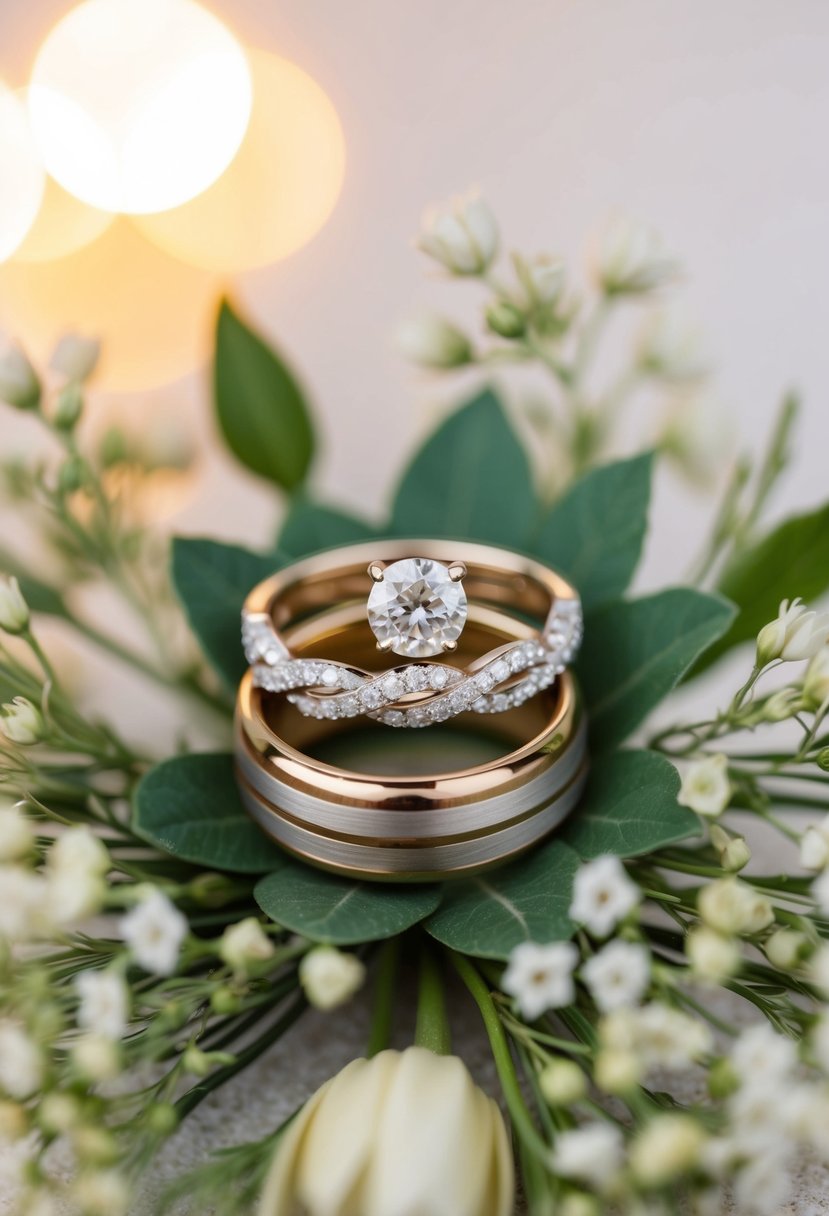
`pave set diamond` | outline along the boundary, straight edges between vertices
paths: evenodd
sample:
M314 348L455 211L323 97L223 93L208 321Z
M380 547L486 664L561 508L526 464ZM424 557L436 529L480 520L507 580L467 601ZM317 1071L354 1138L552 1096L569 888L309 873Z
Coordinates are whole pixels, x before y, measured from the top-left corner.
M538 638L507 644L465 670L440 662L415 662L376 674L333 660L294 658L275 630L271 617L263 613L243 614L242 639L255 686L270 692L283 693L304 715L320 719L343 719L365 714L389 726L421 727L444 721L462 712L489 714L512 709L553 684L575 656L582 638L582 617L579 599L557 600ZM368 620L381 648L417 660L454 650L467 618L467 598L461 584L467 568L461 563L448 566L430 559L412 558L385 565L378 562L368 566L374 584L368 602Z

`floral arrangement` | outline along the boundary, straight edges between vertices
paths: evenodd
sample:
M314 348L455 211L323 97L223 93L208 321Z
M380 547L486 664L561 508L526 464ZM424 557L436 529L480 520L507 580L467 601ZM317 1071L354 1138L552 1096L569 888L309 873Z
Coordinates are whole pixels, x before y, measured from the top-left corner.
M829 1158L829 644L829 616L805 605L829 588L829 504L778 524L765 522L766 501L789 459L795 404L787 400L763 458L736 462L689 584L638 597L627 594L644 543L653 461L669 455L699 473L700 449L686 423L705 366L684 331L657 307L678 268L649 230L619 220L605 234L594 260L592 287L577 290L559 260L519 256L498 270L499 229L484 201L470 197L428 218L419 244L450 275L479 281L485 294L482 336L436 318L406 326L400 339L419 361L444 370L480 367L504 380L515 363L536 365L551 378L545 408L524 411L487 387L442 422L405 467L384 521L356 519L308 491L316 434L306 396L285 362L224 303L217 324L214 393L228 447L287 503L274 550L262 553L208 539L166 536L134 507L156 465L126 433L87 434L84 383L95 363L94 345L64 342L44 383L18 347L0 359L1 396L42 423L51 444L43 459L3 462L5 492L39 544L3 547L0 755L0 1136L20 1143L20 1212L48 1216L66 1204L86 1216L127 1213L159 1149L203 1101L265 1053L309 1008L340 1010L363 984L373 989L364 1060L355 1060L258 1142L230 1145L167 1190L158 1208L377 1216L506 1214L513 1210L516 1174L530 1214L718 1212L733 1197L742 1213L779 1212L801 1160ZM586 609L586 641L577 671L590 716L592 773L581 807L548 841L518 861L478 879L417 886L369 885L321 873L283 855L242 812L228 750L204 753L188 735L194 706L228 749L234 688L243 668L237 630L244 593L281 563L332 544L411 532L500 543L537 555L576 582ZM48 616L153 682L182 709L179 752L149 757L83 703L41 639ZM468 997L480 1011L501 1089L497 1103L474 1084L450 1035L450 1007ZM741 686L695 721L678 720L671 691L735 650ZM114 638L77 604L80 584L105 584L135 620L135 646ZM638 306L646 327L609 387L598 382L604 331ZM623 409L639 393L657 413L649 451L610 460ZM751 862L756 823L780 837L778 873ZM400 975L416 975L417 1017L401 1051ZM464 493L434 495L451 469ZM518 434L530 428L535 466Z

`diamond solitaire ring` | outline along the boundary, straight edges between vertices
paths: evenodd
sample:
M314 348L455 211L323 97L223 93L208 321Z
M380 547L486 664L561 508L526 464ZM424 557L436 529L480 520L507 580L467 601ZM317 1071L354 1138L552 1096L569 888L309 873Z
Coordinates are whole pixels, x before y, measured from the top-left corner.
M305 716L334 719L366 715L391 726L420 727L442 722L462 712L495 713L514 708L555 682L576 654L582 635L581 605L576 590L557 573L531 559L498 548L464 543L462 558L441 540L383 542L377 546L357 545L335 549L287 567L256 587L247 597L242 614L242 641L255 686L270 693L283 693ZM408 661L379 672L362 662L349 663L326 652L324 620L339 612L352 610L359 605L376 640L376 654L397 655ZM461 666L452 660L473 606L479 620L488 611L511 614L515 620L514 639ZM285 642L284 630L316 614L321 622L318 655L295 657Z

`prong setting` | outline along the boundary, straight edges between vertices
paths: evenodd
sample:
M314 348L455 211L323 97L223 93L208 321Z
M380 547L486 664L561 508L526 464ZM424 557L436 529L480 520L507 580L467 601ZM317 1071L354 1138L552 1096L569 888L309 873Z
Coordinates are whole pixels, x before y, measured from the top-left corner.
M368 566L367 571L373 582L378 583L383 581L386 563L379 561L372 561Z
M443 640L441 643L441 650L448 653L454 653L458 648L458 644L457 640Z
M465 563L457 561L449 565L448 570L449 578L454 582L460 582L467 576L467 567Z

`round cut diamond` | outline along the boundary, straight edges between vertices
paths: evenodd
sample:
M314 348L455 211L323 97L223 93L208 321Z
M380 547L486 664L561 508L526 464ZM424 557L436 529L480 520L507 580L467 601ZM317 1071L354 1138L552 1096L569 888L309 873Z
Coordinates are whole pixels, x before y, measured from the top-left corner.
M437 655L446 648L452 648L463 629L467 616L467 597L460 581L451 578L447 566L429 559L413 558L395 562L384 568L381 579L374 583L368 599L367 612L370 625L381 646L405 657L420 658Z

